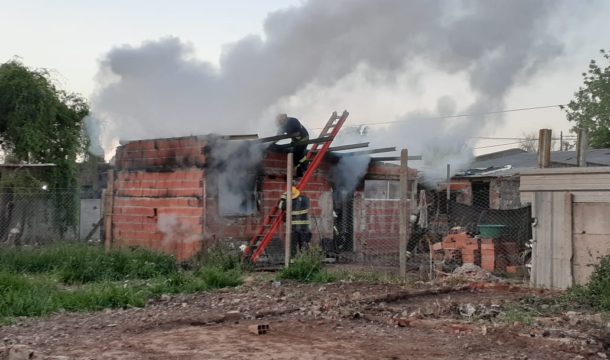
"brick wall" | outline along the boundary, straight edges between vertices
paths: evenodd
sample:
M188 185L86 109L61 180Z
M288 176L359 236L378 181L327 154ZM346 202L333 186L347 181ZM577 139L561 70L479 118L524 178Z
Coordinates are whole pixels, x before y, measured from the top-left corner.
M204 137L191 136L177 138L163 139L143 140L130 142L120 147L117 151L115 162L115 166L117 170L126 169L141 169L166 167L164 168L203 166L205 165L205 157L201 149L208 143Z
M365 199L363 192L359 191L355 193L354 210L354 250L358 258L363 261L373 263L377 262L389 265L394 265L398 264L400 221L400 201L396 200L379 200ZM407 203L407 208L410 209L410 203Z
M115 179L115 194L113 206L113 242L119 246L140 246L173 254L179 259L187 259L200 249L203 232L202 220L203 216L202 196L203 176L203 170L196 168L180 168L170 172L155 172L140 170L130 171L126 170L118 172Z
M206 229L205 237L214 240L224 240L247 241L254 235L265 215L269 213L286 190L286 154L268 152L263 159L262 172L259 176L259 208L254 216L242 217L224 217L219 215L217 197L214 190L216 186L214 176L209 176L206 180ZM302 194L310 198L311 204L310 212L312 227L313 242L318 243L321 237L332 236L332 201L329 196L331 189L328 179L328 165L324 164L317 169ZM284 227L282 227L278 237L284 237Z
M253 236L265 215L275 206L286 186L286 154L266 152L260 170L256 175L258 182L258 208L253 216L229 217L219 215L217 179L212 169L206 170L206 158L201 149L211 144L204 137L185 137L179 138L135 141L122 146L117 150L114 189L113 222L113 243L117 246L140 246L173 254L179 259L187 259L193 256L204 247L217 241L247 241ZM311 228L314 243L333 236L333 208L330 179L330 163L323 163L315 172L303 193L311 199ZM398 201L387 201L373 206L374 210L367 210L367 220L363 226L370 242L368 246L381 251L385 249L397 250L398 232ZM399 167L377 164L369 168L369 175L391 177L398 179ZM393 224L379 222L378 215L383 215L393 219ZM283 238L284 227L276 237ZM410 176L416 177L416 171L411 169Z

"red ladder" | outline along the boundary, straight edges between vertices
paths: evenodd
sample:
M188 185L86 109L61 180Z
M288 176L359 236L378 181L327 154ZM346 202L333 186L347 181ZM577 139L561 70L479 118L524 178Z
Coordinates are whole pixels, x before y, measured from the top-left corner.
M314 172L321 162L328 150L331 144L349 115L348 111L344 111L340 118L335 111L333 113L321 132L319 138L328 138L326 141L315 143L306 155L307 159L311 161L308 168L296 187L301 191L303 191ZM253 264L263 254L270 241L279 229L283 221L286 212L278 207L279 199L274 207L266 217L254 236L252 238L244 253L244 257L249 257Z

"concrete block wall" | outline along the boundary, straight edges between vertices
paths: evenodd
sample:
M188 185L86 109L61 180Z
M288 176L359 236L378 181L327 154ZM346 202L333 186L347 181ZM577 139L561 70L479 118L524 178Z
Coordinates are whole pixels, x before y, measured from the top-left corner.
M504 210L521 208L520 192L519 191L520 182L519 177L507 177L492 179L490 182L490 208Z

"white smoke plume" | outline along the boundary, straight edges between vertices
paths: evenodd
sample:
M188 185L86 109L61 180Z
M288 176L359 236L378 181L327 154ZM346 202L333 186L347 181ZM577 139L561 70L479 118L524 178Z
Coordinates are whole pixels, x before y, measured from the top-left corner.
M375 144L407 147L429 159L426 166L434 179L447 162L465 163L472 154L463 142L486 127L481 117L427 121L418 120L456 111L475 113L503 108L506 94L516 85L523 82L562 51L561 43L548 31L548 24L561 2L552 0L523 0L501 1L473 0L452 1L354 0L309 0L298 6L270 13L265 21L263 35L249 35L225 48L218 67L196 59L191 46L179 39L170 37L133 46L123 46L112 49L101 61L99 87L92 100L93 115L102 123L102 146L109 152L118 139L131 139L207 133L265 132L273 112L280 111L298 115L311 127L321 125L304 120L327 115L330 111L348 108L352 114L376 115L387 120L406 120L391 126L372 130L369 134ZM400 81L405 79L417 89L430 74L442 74L438 79L461 78L471 98L457 99L463 104L457 107L450 98L439 98L436 111L424 105L405 115L405 110L376 107L374 99L375 89L405 86ZM430 85L436 94L446 94L444 82Z

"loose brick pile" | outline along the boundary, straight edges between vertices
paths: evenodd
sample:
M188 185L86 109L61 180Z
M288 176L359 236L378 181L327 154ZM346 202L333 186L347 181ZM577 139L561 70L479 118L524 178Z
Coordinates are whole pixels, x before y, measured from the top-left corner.
M432 249L437 260L442 260L446 263L459 265L466 264L474 264L480 266L485 270L490 271L502 271L510 273L516 273L519 267L519 251L517 242L507 241L500 239L488 238L480 239L476 237L472 237L464 232L447 234L440 242L433 244Z

